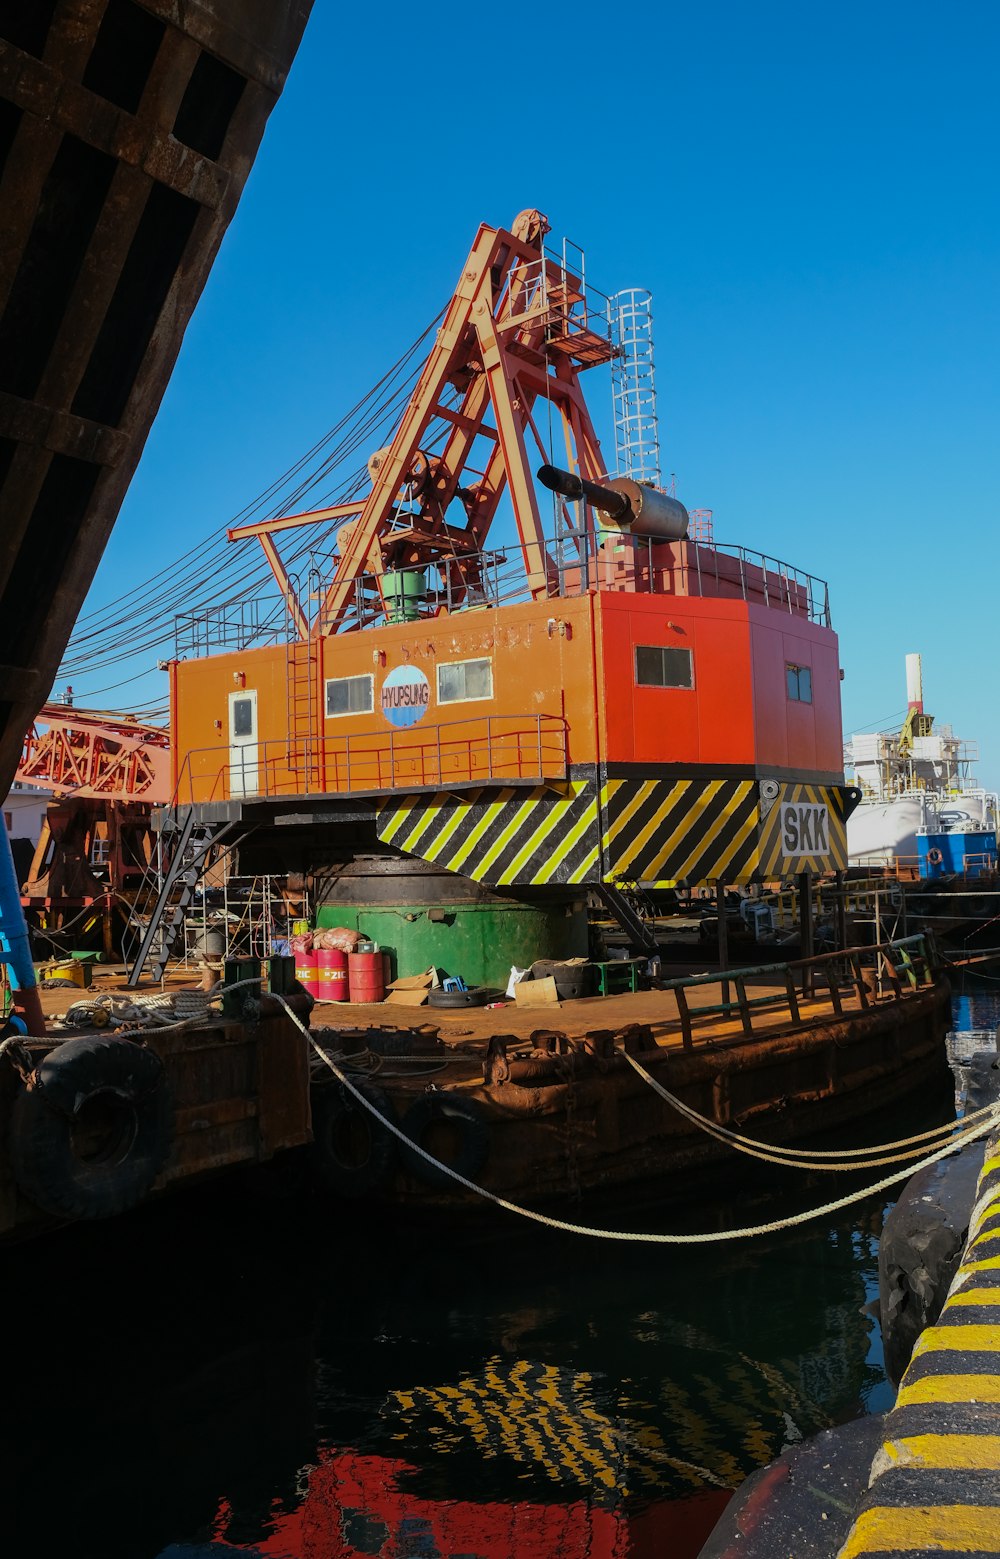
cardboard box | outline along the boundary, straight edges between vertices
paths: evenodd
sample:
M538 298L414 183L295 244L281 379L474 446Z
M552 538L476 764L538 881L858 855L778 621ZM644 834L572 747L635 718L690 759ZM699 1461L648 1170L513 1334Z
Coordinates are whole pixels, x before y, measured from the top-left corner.
M559 1003L555 980L551 976L541 979L527 980L521 979L514 987L515 1004L520 1007L544 1006Z
M388 1004L412 1007L423 1005L427 1000L428 992L437 982L436 970L431 968L422 973L407 977L398 978L390 988L386 998Z

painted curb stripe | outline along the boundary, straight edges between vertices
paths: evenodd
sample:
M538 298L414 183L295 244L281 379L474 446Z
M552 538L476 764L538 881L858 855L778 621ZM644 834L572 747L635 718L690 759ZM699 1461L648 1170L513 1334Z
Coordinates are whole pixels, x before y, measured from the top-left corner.
M941 1433L937 1434L918 1434L887 1439L882 1448L884 1455L896 1464L937 1469L1000 1470L1000 1434L984 1434Z
M896 1405L886 1417L883 1442L872 1463L869 1494L837 1559L927 1553L1000 1554L1000 1336L1000 1234L988 1224L1000 1213L1000 1153L996 1136L987 1148L970 1223L970 1238L937 1324L920 1335L898 1390Z
M837 1559L851 1559L880 1552L893 1553L905 1548L967 1554L972 1547L987 1553L1000 1553L1000 1510L992 1508L941 1505L914 1509L896 1508L874 1508L861 1512Z
M913 1359L923 1358L926 1354L947 1350L970 1350L987 1353L993 1352L1000 1353L1000 1330L992 1326L980 1326L971 1324L959 1328L934 1326L922 1333L913 1350Z

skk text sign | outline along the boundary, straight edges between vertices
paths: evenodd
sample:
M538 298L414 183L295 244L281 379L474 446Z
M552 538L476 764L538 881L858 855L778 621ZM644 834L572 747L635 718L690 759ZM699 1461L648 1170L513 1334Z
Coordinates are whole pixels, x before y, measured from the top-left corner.
M780 804L780 833L782 853L788 858L805 855L827 857L831 854L830 844L828 807L824 804L795 802Z

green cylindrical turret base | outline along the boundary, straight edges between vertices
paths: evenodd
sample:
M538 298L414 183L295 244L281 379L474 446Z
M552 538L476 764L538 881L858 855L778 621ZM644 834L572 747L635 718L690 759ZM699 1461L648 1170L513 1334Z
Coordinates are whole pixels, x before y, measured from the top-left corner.
M433 966L445 977L460 976L467 986L506 987L512 964L524 969L539 959L557 960L588 955L588 931L584 888L577 898L538 898L534 903L482 885L417 858L388 852L357 855L322 878L319 893L325 901L317 905L316 924L321 929L339 926L358 931L390 953L393 978L419 974Z

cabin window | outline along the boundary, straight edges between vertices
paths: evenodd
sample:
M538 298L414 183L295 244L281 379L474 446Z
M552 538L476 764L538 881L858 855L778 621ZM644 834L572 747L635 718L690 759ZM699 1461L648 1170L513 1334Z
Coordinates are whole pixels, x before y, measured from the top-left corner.
M810 668L786 662L786 681L787 695L790 700L812 704L812 684Z
M636 683L641 686L681 689L693 689L693 656L691 651L685 648L641 645L635 649L635 671Z
M326 717L330 718L352 714L372 712L374 707L373 696L373 678L370 674L352 677L327 679L325 683L326 697Z
M231 712L232 734L233 738L252 736L254 732L254 702L251 697L234 699L232 703Z
M493 698L492 664L488 657L453 663L439 664L437 668L437 697L439 704Z

